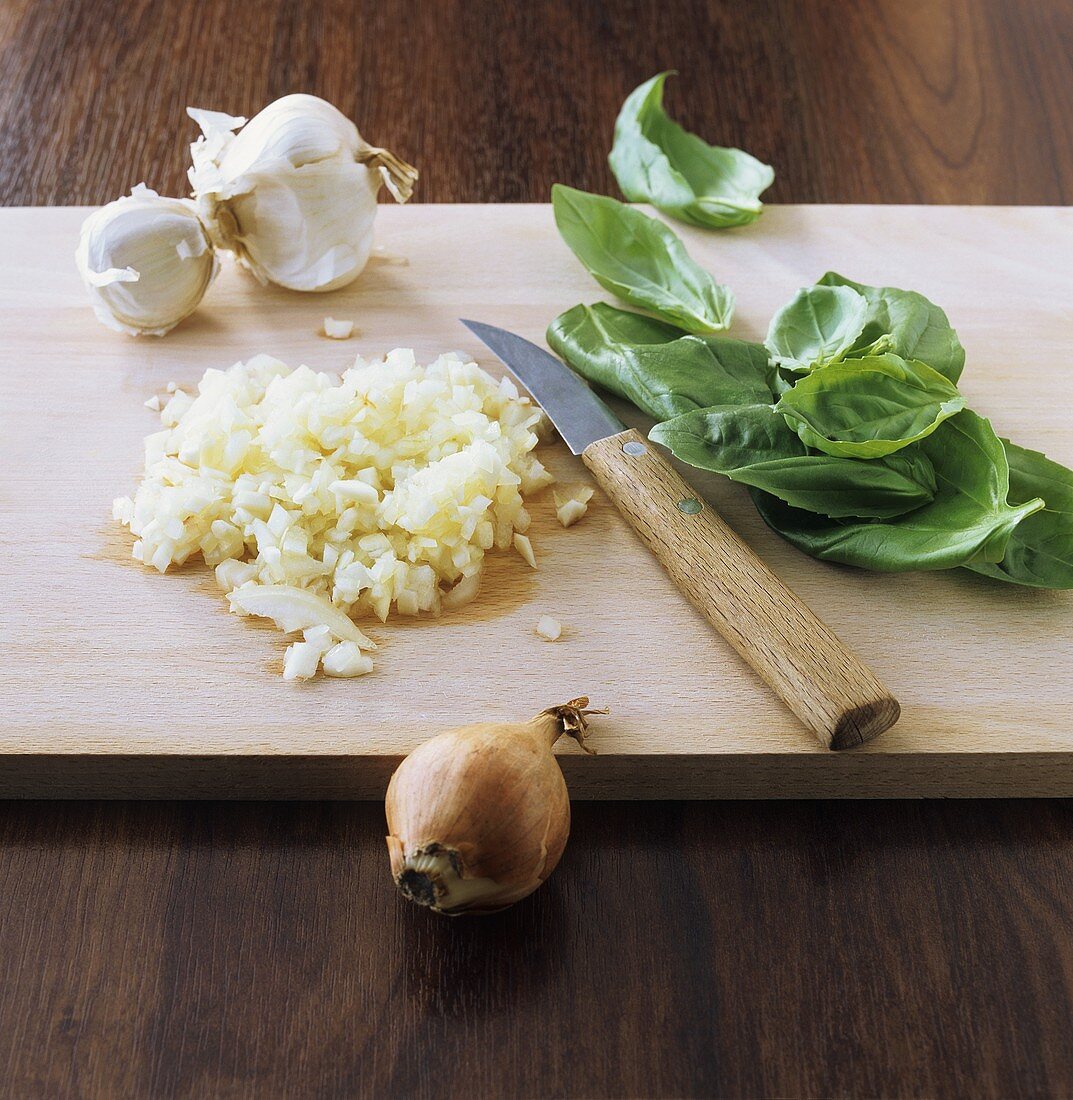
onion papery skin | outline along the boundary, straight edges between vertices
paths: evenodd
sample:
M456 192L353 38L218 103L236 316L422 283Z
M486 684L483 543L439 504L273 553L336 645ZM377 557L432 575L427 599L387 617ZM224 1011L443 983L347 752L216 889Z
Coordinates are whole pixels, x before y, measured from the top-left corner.
M471 725L443 733L422 744L404 760L391 779L385 803L389 833L387 840L393 877L401 893L413 902L448 915L488 913L502 909L534 892L547 878L561 859L570 830L570 805L566 783L551 747L566 732L584 745L586 698L547 710L525 723Z

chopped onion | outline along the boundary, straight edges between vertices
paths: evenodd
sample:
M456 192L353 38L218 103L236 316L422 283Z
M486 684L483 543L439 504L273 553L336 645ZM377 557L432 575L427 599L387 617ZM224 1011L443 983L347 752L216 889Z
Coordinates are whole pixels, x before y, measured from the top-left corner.
M530 540L526 535L519 533L515 533L513 537L513 544L517 551L528 564L533 568L537 568L537 564L535 554Z
M160 413L164 430L146 437L144 477L134 495L116 500L112 514L135 535L133 557L161 571L200 555L215 571L236 612L270 617L286 632L328 630L297 644L287 666L297 679L308 667L311 650L296 647L351 642L361 650L375 647L353 624L352 616L371 613L385 621L392 609L411 615L460 606L477 595L485 552L512 546L535 567L524 496L548 484L552 477L532 453L541 414L527 399L457 354L444 355L428 366L417 365L412 352L400 349L373 363L360 360L339 379L301 366L294 371L265 354L225 370L207 370L194 395L169 384L171 396ZM338 675L364 675L367 658L355 664L348 649L332 658Z
M349 339L352 335L354 330L354 322L346 320L337 320L327 316L323 320L323 332L325 336L332 339L343 340Z
M591 487L582 485L573 485L553 492L557 517L561 525L565 528L570 526L582 517L587 511L588 503L595 491Z
M347 678L365 675L373 670L373 661L352 642L344 641L335 646L324 655L322 665L325 674L332 677Z
M216 566L215 577L220 588L225 592L229 592L254 580L257 574L257 567L254 563L242 561L235 559L227 559Z
M544 615L539 620L535 629L537 634L548 641L555 641L560 638L562 631L562 626L559 621L548 615Z
M462 578L455 586L445 593L442 599L442 607L447 608L457 608L472 602L479 592L481 583L481 573L477 572Z
M324 624L310 628L304 629L303 634L304 640L308 643L320 647L321 652L325 653L332 648L335 643L330 628Z
M244 614L271 618L281 630L288 633L323 626L335 637L352 641L363 649L376 650L376 644L359 630L352 620L314 592L286 585L267 585L248 583L230 593L228 597L232 610Z
M294 643L287 649L284 660L283 678L287 680L302 679L309 679L315 675L320 663L322 652L317 646L307 642Z

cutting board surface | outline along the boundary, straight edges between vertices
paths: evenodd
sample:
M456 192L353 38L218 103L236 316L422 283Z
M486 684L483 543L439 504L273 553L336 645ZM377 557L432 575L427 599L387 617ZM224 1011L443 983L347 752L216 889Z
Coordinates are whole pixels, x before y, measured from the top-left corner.
M279 674L286 639L272 628L232 615L204 565L160 576L130 560L130 536L110 522L111 499L131 491L141 466L141 439L159 424L142 402L172 381L192 389L204 371L262 352L331 372L402 345L426 359L457 348L497 374L503 369L456 320L460 315L498 324L540 341L547 323L565 307L606 297L559 240L547 205L381 207L377 255L354 286L321 297L263 288L228 264L197 314L163 339L132 339L106 330L94 319L72 261L83 209L0 209L0 794L377 796L398 759L431 733L455 724L520 717L583 693L613 711L593 728L594 758L564 745L561 758L574 794L581 797L983 795L1073 794L1073 595L1000 585L962 571L890 577L814 562L764 528L741 488L692 471L687 475L767 562L871 665L902 702L902 721L880 739L851 753L827 754L679 594L609 503L598 495L582 522L567 531L556 524L549 496L534 499L532 538L541 566L532 573L512 555L493 556L479 602L438 620L368 625L381 646L374 675L351 681L284 682ZM733 288L739 301L733 335L761 339L773 310L830 268L865 282L919 289L944 307L968 351L962 391L1001 433L1073 466L1073 210L1035 208L770 206L755 227L719 234L677 227L695 258ZM581 464L558 443L544 448L545 459L563 479L589 479ZM355 320L360 334L336 343L317 335L324 315ZM564 639L552 645L535 636L534 625L547 612L564 623Z

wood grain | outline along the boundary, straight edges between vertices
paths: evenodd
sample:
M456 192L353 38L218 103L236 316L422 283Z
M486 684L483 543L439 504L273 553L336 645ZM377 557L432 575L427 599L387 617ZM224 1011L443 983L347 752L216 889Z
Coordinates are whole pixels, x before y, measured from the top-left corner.
M0 1081L16 1096L799 1096L1045 1097L1073 1094L1070 898L1073 894L1073 819L1068 802L914 802L579 805L563 865L529 902L487 923L439 922L398 902L389 884L379 811L366 804L3 804L0 819ZM680 119L712 140L743 145L778 166L775 201L1066 203L1073 201L1073 13L1065 0L865 0L577 4L442 0L434 6L395 2L9 0L0 6L0 199L7 203L102 203L142 177L177 191L192 127L174 122L187 102L247 111L288 90L320 91L355 113L367 135L415 158L425 170L418 197L427 201L543 201L552 181L610 190L605 156L616 109L629 88L664 67L682 72L667 101Z
M396 897L384 850L382 808L367 804L0 804L1 1074L7 1094L20 1097L792 1096L1039 1097L1067 1095L1073 944L1069 932L1073 819L1066 806L1000 801L975 814L964 803L675 803L578 805L564 860L542 889L510 912L476 920L438 918Z
M689 483L897 694L905 715L885 736L853 750L869 760L816 759L817 741L688 602L602 494L582 522L565 531L555 520L550 492L531 499L538 570L524 569L514 555L491 555L482 597L460 612L429 620L362 623L380 644L375 674L357 681L284 682L278 674L287 639L268 624L231 617L208 569L193 562L163 577L130 559L130 536L110 520L110 501L134 485L146 436L160 421L142 403L173 380L193 391L203 372L267 350L288 361L335 371L405 341L425 360L455 346L498 374L504 368L457 319L478 316L539 341L548 321L569 303L596 297L591 279L558 240L547 204L387 206L377 220L380 245L407 264L377 261L353 286L326 296L264 290L229 265L195 316L161 340L133 340L96 322L69 256L83 212L74 207L0 211L8 258L0 276L0 392L0 464L11 480L0 506L0 583L9 594L0 639L0 706L12 713L0 732L0 794L81 796L145 794L257 797L381 796L391 767L432 732L475 719L512 721L582 693L614 710L593 734L598 756L562 749L573 797L797 797L835 790L842 796L1064 795L1073 792L1073 680L1053 670L1073 666L1073 593L1022 590L958 571L900 576L834 567L806 558L765 528L742 487L689 468ZM918 286L946 307L970 351L963 392L1004 433L1073 465L1073 440L1064 411L1073 405L1073 373L1051 371L1068 347L1067 308L1073 297L1073 219L1066 210L1034 208L771 205L759 223L740 234L682 230L697 261L726 272L739 297L735 333L754 336L801 284L828 265L868 281ZM557 443L540 454L565 483L589 477L582 462ZM360 336L341 344L318 335L326 312L358 321ZM1031 303L1034 356L1023 362L1019 303ZM549 646L533 630L549 612L566 625L565 637ZM63 614L41 615L55 602L56 577L65 578ZM919 260L938 238L944 245L922 274ZM489 677L519 685L509 692L488 690ZM526 264L518 265L514 242L524 242Z
M187 145L197 134L184 112L188 104L248 115L278 96L298 90L323 95L357 120L364 136L422 168L416 201L545 201L554 182L616 194L606 159L616 112L628 91L657 71L677 68L666 102L682 124L721 144L743 146L776 168L776 182L767 197L776 202L859 202L1062 203L1073 187L1073 92L1067 72L1071 17L1066 0L869 0L817 3L801 0L618 2L447 0L416 6L409 0L214 0L83 0L69 3L8 0L0 7L0 198L3 204L101 204L143 179L169 194L186 191Z
M899 718L899 704L859 658L765 565L755 552L703 500L641 432L631 429L589 445L581 456L598 483L689 600L827 749L843 749L860 745L886 731Z

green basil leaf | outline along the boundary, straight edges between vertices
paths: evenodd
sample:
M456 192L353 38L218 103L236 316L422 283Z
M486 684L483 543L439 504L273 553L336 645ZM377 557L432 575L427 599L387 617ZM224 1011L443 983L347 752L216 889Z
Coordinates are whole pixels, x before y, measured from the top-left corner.
M753 492L754 500L765 522L795 546L814 557L875 570L891 572L953 568L970 562L1001 562L1017 524L1044 506L1039 498L1016 504L1008 504L1009 468L1003 447L988 421L965 409L916 445L932 460L938 482L934 502L889 521L851 522L828 519L794 507L767 493Z
M1073 471L1048 459L1041 453L1023 448L1003 438L1003 444L1010 467L1010 500L1027 501L1035 497L1043 497L1046 507L1025 518L1014 530L1000 563L970 562L968 567L987 576L1017 584L1051 589L1073 589Z
M834 272L827 272L817 285L848 287L863 295L869 306L863 330L850 354L863 354L882 337L890 338L886 348L904 358L924 362L954 383L958 381L965 362L964 350L944 311L919 293L891 287L874 287L857 283Z
M580 305L560 315L552 324L551 328L561 328L560 322L570 317L573 326L583 328L589 340L617 347L628 346L668 344L687 335L683 329L648 315L621 309L604 302L598 302L590 306Z
M888 455L934 432L941 423L965 408L965 400L951 382L925 364L888 353L826 365L801 378L792 389L781 396L775 410L783 413L804 444L835 456L871 459Z
M932 501L935 494L935 477L930 461L917 451L871 462L811 454L769 404L701 409L654 426L649 438L669 448L676 458L698 468L715 471L743 484L762 489L797 508L819 512L826 516L894 517Z
M615 123L614 144L608 161L622 191L630 201L649 203L673 217L696 226L715 228L744 225L754 221L762 211L761 193L774 183L773 169L740 149L711 146L669 119L662 106L664 84L670 72L663 72L641 85L626 100Z
M600 303L591 306L579 305L557 317L546 332L549 346L585 378L630 401L653 419L664 420L690 410L714 405L765 402L773 398L767 380L772 370L764 346L722 337L694 337L658 320Z
M868 318L869 306L867 299L849 286L814 286L804 288L772 318L765 343L777 363L785 369L804 373L827 363L836 362L849 352L861 336Z
M552 189L552 205L557 226L564 241L601 286L632 304L649 310L662 319L691 333L704 334L727 329L733 314L733 296L729 288L720 285L691 259L680 239L663 223L616 200L555 184Z

